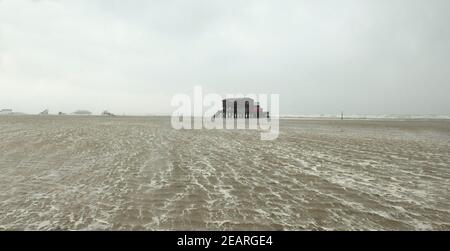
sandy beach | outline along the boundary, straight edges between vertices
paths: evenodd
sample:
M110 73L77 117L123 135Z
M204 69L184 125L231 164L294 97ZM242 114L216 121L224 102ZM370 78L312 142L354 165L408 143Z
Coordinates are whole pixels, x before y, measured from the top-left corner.
M280 137L273 141L261 141L259 132L248 130L172 130L168 117L0 116L0 230L273 230L450 230L450 120L330 120L296 119L280 120Z

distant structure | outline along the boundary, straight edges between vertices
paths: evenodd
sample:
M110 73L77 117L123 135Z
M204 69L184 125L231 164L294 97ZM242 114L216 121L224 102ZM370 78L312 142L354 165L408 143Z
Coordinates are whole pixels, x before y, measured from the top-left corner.
M92 112L91 112L87 110L78 110L72 113L75 115L92 115Z
M11 109L1 109L0 111L0 115L8 115L13 114L13 110Z
M105 110L106 111L103 111L102 115L105 116L116 116L114 114L109 112Z
M269 118L270 116L268 111L263 111L258 102L254 102L254 100L250 98L235 98L231 99L222 99L222 109L215 114L213 118L235 118L233 119L242 118L246 119L253 118Z
M38 114L41 115L48 115L49 114L49 110L47 109Z
M59 112L58 115L67 115L65 113L61 112Z

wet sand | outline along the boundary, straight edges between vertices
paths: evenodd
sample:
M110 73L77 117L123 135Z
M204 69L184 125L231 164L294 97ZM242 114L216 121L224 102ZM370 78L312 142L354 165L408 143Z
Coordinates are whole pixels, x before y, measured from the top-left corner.
M419 121L371 120L321 120L291 119L281 120L280 137L274 141L260 141L260 132L247 130L175 130L171 128L169 118L159 117L0 116L0 230L187 230L450 230L450 120Z

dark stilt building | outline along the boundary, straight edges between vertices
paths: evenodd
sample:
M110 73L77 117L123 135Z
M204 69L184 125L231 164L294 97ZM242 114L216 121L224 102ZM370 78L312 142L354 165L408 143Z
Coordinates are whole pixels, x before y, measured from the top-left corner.
M222 110L217 112L214 116L214 118L221 118L219 117L228 118L235 118L233 119L243 118L247 119L252 118L269 118L269 112L264 112L260 105L251 98L236 98L232 99L224 99L222 102Z

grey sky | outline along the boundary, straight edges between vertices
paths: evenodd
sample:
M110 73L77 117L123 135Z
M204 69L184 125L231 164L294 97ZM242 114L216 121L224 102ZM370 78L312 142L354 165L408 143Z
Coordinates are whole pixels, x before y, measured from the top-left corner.
M107 109L116 113L146 114L171 112L170 100L175 93L192 93L194 85L201 85L206 92L229 93L280 93L281 114L335 114L341 111L354 114L450 114L450 0L370 0L250 1L179 0L175 1L65 0L0 0L0 108L12 108L17 111L33 113L48 108L54 113L60 111L71 112L77 109L88 109L97 112Z

